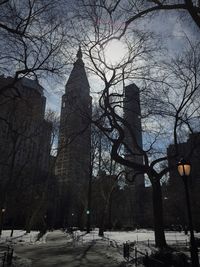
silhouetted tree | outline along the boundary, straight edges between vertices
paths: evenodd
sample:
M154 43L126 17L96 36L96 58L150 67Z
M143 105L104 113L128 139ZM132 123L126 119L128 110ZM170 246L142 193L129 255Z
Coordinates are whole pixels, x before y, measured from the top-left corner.
M84 26L88 25L87 32L82 40L82 44L86 55L90 61L89 70L99 76L102 81L102 89L99 101L99 105L102 111L98 119L93 121L112 143L111 157L117 162L133 170L133 181L137 175L146 174L150 180L152 185L152 189L155 237L156 245L163 248L166 244L164 233L163 218L162 196L160 180L170 171L167 164L166 148L169 144L170 137L173 133L173 143L178 144L182 130L185 126L189 130L188 118L197 116L197 110L199 110L199 106L194 106L195 96L200 87L197 81L199 64L197 46L191 46L190 52L186 52L179 58L170 60L166 59L169 63L164 65L159 62L159 54L156 55L156 49L159 53L159 45L154 43L153 37L150 33L146 33L130 27L128 32L125 31L121 40L126 48L126 52L120 61L114 63L109 61L106 55L106 50L109 45L109 41L121 34L121 28L117 26L114 22L119 22L121 18L119 12L118 17L112 17L112 11L109 14L109 8L105 8L105 5L109 5L107 2L100 3L92 2L87 3L83 1L82 9L79 14L84 14L82 28L84 33ZM124 83L131 80L138 82L141 88L140 92L142 115L142 123L144 135L144 146L143 149L137 141L133 127L123 116L123 111ZM123 147L133 158L125 158L123 154ZM143 164L139 163L133 159L137 156L143 157ZM110 4L110 8L115 12L121 0L114 5ZM131 137L132 147L127 144L126 139L127 134ZM105 23L106 18L109 22Z

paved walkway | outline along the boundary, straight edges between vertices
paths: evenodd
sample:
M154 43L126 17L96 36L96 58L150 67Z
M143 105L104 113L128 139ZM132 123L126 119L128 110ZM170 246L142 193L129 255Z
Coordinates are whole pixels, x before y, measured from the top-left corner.
M115 260L105 255L105 244L100 243L95 241L87 244L81 244L73 246L72 243L67 240L66 234L59 231L54 231L56 232L49 233L47 237L47 241L45 244L33 245L16 245L15 249L15 253L19 256L25 258L31 259L33 267L44 267L48 266L51 267L55 266L60 267L80 267L78 266L87 267L107 267L105 266L113 267L117 267L121 265L115 261Z

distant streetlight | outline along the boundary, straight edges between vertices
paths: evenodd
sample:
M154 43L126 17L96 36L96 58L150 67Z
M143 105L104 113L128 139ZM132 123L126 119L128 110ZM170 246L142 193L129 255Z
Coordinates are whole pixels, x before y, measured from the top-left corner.
M1 218L0 227L0 235L1 237L3 227L4 219L4 214L6 210L5 208L1 208L1 216L0 220Z
M188 177L190 176L191 168L191 164L183 159L182 158L178 164L178 171L180 176L182 177L185 189L186 197L186 201L188 217L188 221L190 234L190 247L192 266L194 267L198 267L199 265L198 251L194 235L193 225L191 209L190 198L189 190L188 185Z
M86 212L87 216L87 233L90 233L90 211L88 208Z

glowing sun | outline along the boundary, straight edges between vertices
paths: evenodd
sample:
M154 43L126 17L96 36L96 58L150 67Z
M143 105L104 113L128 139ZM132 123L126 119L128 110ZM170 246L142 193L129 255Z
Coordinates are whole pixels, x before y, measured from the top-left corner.
M112 64L118 64L122 62L125 57L125 56L127 53L127 48L122 41L118 40L112 40L107 44L106 45L104 49L105 58L107 63Z

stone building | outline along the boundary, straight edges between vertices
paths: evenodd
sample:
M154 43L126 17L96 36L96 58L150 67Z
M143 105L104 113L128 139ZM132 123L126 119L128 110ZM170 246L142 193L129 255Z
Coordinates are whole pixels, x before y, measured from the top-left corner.
M88 183L90 174L90 159L91 137L91 132L90 121L92 110L91 103L92 105L92 100L90 96L90 88L82 58L82 53L80 48L79 48L76 61L65 87L65 93L62 97L60 127L59 137L58 152L55 171L59 184L60 192L60 202L58 214L59 221L63 226L74 225L82 227L84 223L86 211Z
M170 169L168 185L167 184L164 200L165 222L167 226L176 225L181 225L184 227L187 223L187 212L186 205L185 192L184 185L182 179L178 173L177 168L177 164L180 159L183 158L190 161L191 165L191 173L188 178L188 182L190 193L191 199L192 213L194 221L194 227L200 231L200 212L199 214L200 206L200 194L199 196L200 188L200 166L199 162L200 156L200 133L195 133L190 135L188 139L185 143L180 143L176 148L175 145L170 145L167 152L168 156L168 161Z
M142 165L143 163L143 157L141 153L142 145L142 139L141 116L140 99L139 92L139 88L135 84L131 84L127 86L126 85L124 93L125 94L124 101L124 118L128 125L124 127L125 135L125 142L128 148L128 150L125 146L125 157L131 161L135 162ZM135 226L139 226L143 225L144 221L144 192L145 188L144 179L144 174L137 174L134 178L134 182L129 184L127 188L127 195L129 199L128 203L130 204L126 206L127 214L132 214L131 219L132 217L130 224ZM137 173L133 170L126 169L129 173L129 180Z
M22 222L27 215L27 205L33 203L35 198L39 199L41 192L39 186L48 174L50 151L51 129L51 123L47 122L44 118L46 98L44 97L43 88L36 80L25 78L16 81L11 77L0 76L0 91L1 95L0 102L0 153L1 157L0 162L0 169L1 197L0 201L2 206L6 206L8 216L17 218L17 222ZM35 192L36 184L38 185L37 192ZM29 205L29 212L32 210ZM32 196L30 194L31 190Z

